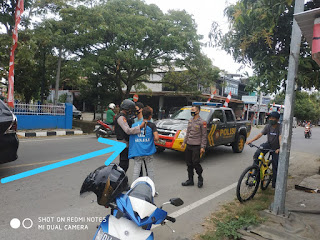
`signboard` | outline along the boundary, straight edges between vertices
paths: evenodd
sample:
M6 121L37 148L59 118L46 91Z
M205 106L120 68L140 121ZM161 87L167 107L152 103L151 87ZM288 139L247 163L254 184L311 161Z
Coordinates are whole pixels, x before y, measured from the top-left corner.
M270 103L271 99L270 97L262 97L262 104L264 105L268 105Z
M233 96L238 96L238 85L239 87L238 83L234 83L232 82L226 81L226 86L224 90L225 95L226 94L229 94L230 90L232 95Z
M259 111L259 106L257 104L249 106L249 111L254 112L259 112L257 111L262 112L268 112L268 106L266 105L260 105L260 109Z
M242 101L246 104L256 104L257 102L257 96L242 96Z
M136 102L137 102L139 98L137 94L136 93L133 97L133 101Z

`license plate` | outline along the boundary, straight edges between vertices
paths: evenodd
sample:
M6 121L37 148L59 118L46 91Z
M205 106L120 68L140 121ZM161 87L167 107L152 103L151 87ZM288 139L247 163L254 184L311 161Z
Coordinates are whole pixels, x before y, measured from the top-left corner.
M159 139L157 143L161 145L165 145L166 144L166 140Z
M101 240L121 240L117 238L106 233L104 233L103 238L102 236Z

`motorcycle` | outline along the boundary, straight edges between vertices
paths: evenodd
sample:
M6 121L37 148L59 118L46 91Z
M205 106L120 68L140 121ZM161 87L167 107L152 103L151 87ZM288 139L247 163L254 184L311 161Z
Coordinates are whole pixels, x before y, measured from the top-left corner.
M311 131L311 127L306 125L305 128L304 134L305 138L310 138L312 134Z
M99 125L96 125L94 131L96 135L97 138L102 137L107 137L107 138L111 136L113 134L115 134L113 130L113 126L111 125L109 125L100 120L98 120L97 123Z
M157 224L165 225L167 221L176 222L175 218L168 216L168 213L162 209L164 205L169 204L176 206L181 206L184 202L179 198L173 198L166 202L159 208L154 204L153 197L155 193L154 185L152 181L149 177L141 177L132 183L130 190L126 193L121 195L115 199L116 200L108 205L111 209L111 214L106 216L99 226L93 239L94 240L127 240L131 239L140 240L152 240L154 237L151 227ZM173 232L174 230L169 227Z

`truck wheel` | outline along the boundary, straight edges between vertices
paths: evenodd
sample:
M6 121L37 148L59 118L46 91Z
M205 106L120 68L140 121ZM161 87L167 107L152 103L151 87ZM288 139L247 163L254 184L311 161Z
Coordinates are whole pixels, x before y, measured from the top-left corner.
M232 148L234 153L241 153L243 151L245 142L245 137L243 135L239 135L236 139L236 141L232 143Z
M165 148L156 146L156 153L161 153L165 151Z

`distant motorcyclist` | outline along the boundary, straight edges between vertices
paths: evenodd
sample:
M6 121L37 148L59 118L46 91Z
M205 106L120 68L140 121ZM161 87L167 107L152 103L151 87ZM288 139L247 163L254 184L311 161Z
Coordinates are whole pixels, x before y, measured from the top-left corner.
M262 148L275 150L275 152L271 153L272 155L272 163L273 175L272 186L274 189L277 175L278 161L280 149L281 137L282 126L278 123L280 118L280 114L277 112L272 112L269 116L269 125L268 123L262 131L262 132L257 135L252 139L247 141L246 144L249 144L258 139L263 135L267 135L267 142L264 143L260 145ZM259 161L258 158L260 154L261 150L257 149L253 157L254 161L257 165Z
M110 125L112 125L114 121L114 116L116 115L115 112L115 107L116 107L114 103L110 103L108 107L108 109L106 115L106 123Z
M135 134L139 134L140 133L140 129L144 127L146 122L142 121L141 125L131 128L133 121L130 114L134 113L135 109L135 103L129 99L125 99L121 104L120 106L120 110L119 114L116 115L114 123L115 123L115 133L118 141L120 141L126 143L127 147L120 153L120 162L119 164L122 169L126 172L129 166L128 152L129 140L129 135Z
M310 138L312 134L311 129L312 126L311 121L308 121L305 126L304 135L305 133L305 138Z

